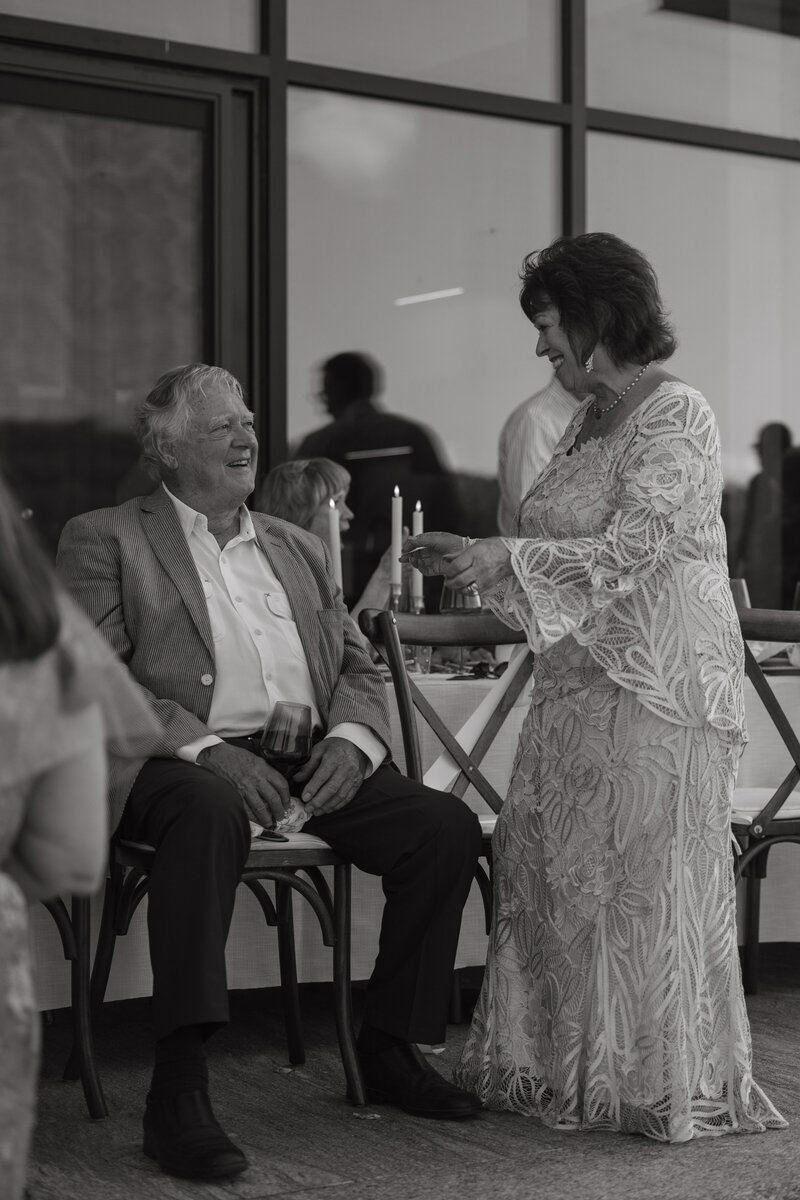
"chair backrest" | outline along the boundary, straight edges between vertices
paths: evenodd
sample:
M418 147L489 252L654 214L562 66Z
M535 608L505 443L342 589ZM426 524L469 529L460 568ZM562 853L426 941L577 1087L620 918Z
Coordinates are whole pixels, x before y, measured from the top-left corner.
M471 785L496 814L504 802L480 770L479 766L530 676L533 660L531 652L524 653L524 661L515 663L514 674L469 753L460 743L408 674L402 645L460 646L490 646L526 643L525 632L511 630L496 618L486 614L456 614L418 615L368 609L358 614L361 629L388 665L394 686L408 774L421 782L424 774L416 712L425 720L459 769L450 791L461 797Z
M793 766L768 802L753 819L750 830L754 837L761 837L772 820L800 781L800 741L747 642L800 643L800 612L742 607L738 612L745 644L745 671L792 759Z

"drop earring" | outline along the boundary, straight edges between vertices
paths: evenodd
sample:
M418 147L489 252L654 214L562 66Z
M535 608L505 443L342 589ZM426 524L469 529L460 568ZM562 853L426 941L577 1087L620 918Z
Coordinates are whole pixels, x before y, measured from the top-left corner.
M593 368L593 350L584 364L584 368L587 374L591 372Z

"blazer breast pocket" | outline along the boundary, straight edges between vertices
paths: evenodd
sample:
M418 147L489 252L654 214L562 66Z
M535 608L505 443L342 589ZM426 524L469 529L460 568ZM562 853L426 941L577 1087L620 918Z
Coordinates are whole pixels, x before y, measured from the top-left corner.
M294 615L288 597L285 593L279 593L267 592L265 595L265 601L271 613L275 616L282 620L294 621Z
M214 595L213 586L209 581L203 581L203 590L206 601L213 640L216 643L222 640L225 636L225 630L220 611L218 601Z

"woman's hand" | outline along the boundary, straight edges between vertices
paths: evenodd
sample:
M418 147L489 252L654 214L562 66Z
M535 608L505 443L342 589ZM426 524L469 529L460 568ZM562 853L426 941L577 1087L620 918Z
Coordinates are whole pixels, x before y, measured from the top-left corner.
M506 548L501 538L493 537L476 541L457 553L445 556L442 560L442 574L448 587L457 591L488 592L512 573L510 552Z
M426 576L442 575L445 556L459 553L463 547L463 540L461 536L443 532L430 532L407 538L403 543L400 561L409 564Z

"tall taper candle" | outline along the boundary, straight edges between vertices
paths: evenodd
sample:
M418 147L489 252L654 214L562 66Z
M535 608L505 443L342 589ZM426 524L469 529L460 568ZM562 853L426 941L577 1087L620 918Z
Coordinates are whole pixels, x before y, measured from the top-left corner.
M411 573L410 593L413 611L421 611L423 603L423 578L420 571L412 566ZM412 516L412 535L416 536L424 533L424 516L421 506L421 501L417 500Z
M395 486L392 499L391 518L391 585L399 589L402 583L402 566L399 560L402 548L403 508L399 487Z
M334 576L339 587L341 588L343 579L342 570L340 518L335 501L332 497L329 501L328 519L329 523L329 546L331 552Z

